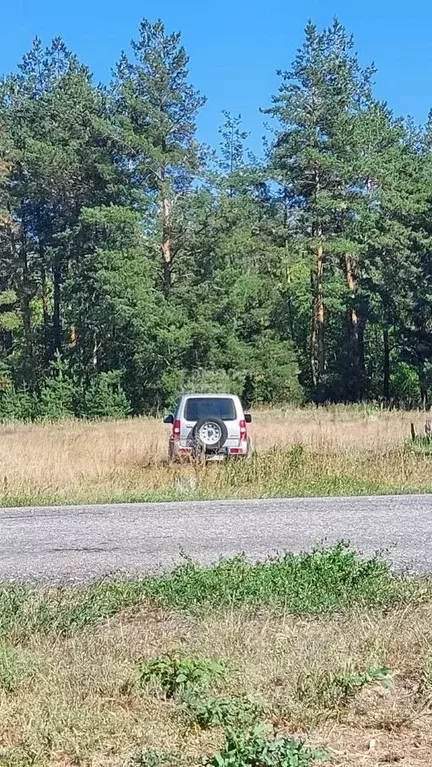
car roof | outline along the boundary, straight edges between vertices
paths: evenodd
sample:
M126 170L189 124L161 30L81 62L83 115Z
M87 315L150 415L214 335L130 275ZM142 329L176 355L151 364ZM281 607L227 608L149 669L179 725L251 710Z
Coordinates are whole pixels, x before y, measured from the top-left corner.
M191 397L208 398L227 398L238 399L237 395L226 393L195 393L191 393L183 395L183 400Z

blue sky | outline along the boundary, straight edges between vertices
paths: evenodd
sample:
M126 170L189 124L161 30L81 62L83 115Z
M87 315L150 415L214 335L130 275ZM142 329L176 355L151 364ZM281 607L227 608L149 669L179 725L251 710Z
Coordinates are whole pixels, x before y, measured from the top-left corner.
M335 14L354 36L361 62L366 65L373 60L377 64L376 95L386 99L397 115L412 115L416 122L424 122L432 102L432 47L430 40L432 25L432 0L272 0L261 2L254 0L168 0L164 2L129 0L16 0L2 8L2 45L0 49L0 71L7 72L14 68L36 34L46 42L59 34L92 70L97 80L108 81L111 68L122 49L128 50L130 38L136 36L139 21L144 16L152 20L161 17L169 30L180 30L190 58L191 82L208 97L208 102L199 119L199 139L216 144L222 109L243 115L246 129L251 131L251 146L258 150L263 132L263 118L258 109L269 104L271 95L278 87L277 68L287 69L303 38L303 29L309 17L320 26L328 25Z

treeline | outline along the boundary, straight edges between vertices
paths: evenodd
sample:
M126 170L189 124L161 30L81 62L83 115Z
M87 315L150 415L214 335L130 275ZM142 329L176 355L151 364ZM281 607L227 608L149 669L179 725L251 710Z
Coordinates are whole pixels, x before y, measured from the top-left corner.
M357 401L366 400L426 406L432 377L432 121L421 129L394 117L388 106L374 98L374 67L361 68L351 38L337 21L321 33L311 22L291 69L280 71L280 90L262 106L271 127L259 161L247 151L248 132L240 117L224 113L219 146L212 150L196 141L196 120L205 100L189 82L188 59L178 34L168 34L161 22L143 21L130 56L121 55L109 86L96 85L89 70L58 38L46 49L38 38L15 72L3 77L0 86L0 418L32 419L70 415L97 417L149 412L171 405L182 390L232 390L247 402Z

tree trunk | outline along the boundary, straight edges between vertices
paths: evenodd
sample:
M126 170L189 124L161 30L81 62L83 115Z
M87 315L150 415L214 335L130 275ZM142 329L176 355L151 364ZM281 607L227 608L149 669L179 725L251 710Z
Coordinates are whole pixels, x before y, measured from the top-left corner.
M13 340L12 331L2 330L0 334L1 342L0 341L1 349L2 353L6 355L10 354L13 348Z
M171 202L166 196L162 203L162 241L161 246L164 265L163 281L163 285L165 297L168 297L171 289L172 273L171 235Z
M364 370L361 359L363 355L363 365L364 361L363 331L361 329L361 324L358 312L354 305L357 289L357 280L354 269L353 261L350 254L345 254L345 272L349 296L352 303L348 310L348 314L347 318L350 343L350 349L352 357L352 391L354 399L358 401L362 399L363 383L362 381ZM361 354L361 345L362 343L363 349ZM362 334L362 341L360 337Z
M61 313L61 265L58 257L56 256L53 267L53 326L52 349L52 355L53 359L56 352L60 353L62 346L62 336Z
M77 330L75 325L71 325L69 331L69 344L71 349L76 349L77 345Z
M46 267L42 266L41 271L41 279L42 301L43 323L44 333L44 337L45 359L48 360L49 358L49 313L48 294L46 274L45 268Z
M314 301L311 340L311 357L312 377L314 386L317 386L320 382L325 369L325 350L324 346L325 326L325 312L323 294L324 257L323 248L320 244L316 252L316 270L314 290Z
M92 361L93 367L96 372L98 371L99 359L99 351L100 345L98 342L97 332L95 332L93 338Z
M31 382L34 378L33 349L33 340L31 316L31 296L29 286L29 274L27 252L27 239L25 227L25 217L22 201L21 203L22 220L20 226L15 227L13 223L13 218L10 210L8 206L8 229L11 247L16 262L22 270L22 278L17 281L14 286L16 290L23 326L24 343L26 352L25 357L25 363L28 373L28 378Z
M359 396L361 402L364 398L365 392L365 379L366 375L365 364L365 345L364 341L365 331L365 322L360 321L358 326L359 338L359 347L358 345L359 353L360 376L359 387Z
M388 403L390 399L390 355L389 334L388 327L385 326L383 329L383 346L384 352L383 375L383 395L386 402Z
M19 297L20 310L22 318L23 325L24 339L26 351L26 362L28 365L28 369L33 372L33 343L31 317L31 303L30 298L24 287Z

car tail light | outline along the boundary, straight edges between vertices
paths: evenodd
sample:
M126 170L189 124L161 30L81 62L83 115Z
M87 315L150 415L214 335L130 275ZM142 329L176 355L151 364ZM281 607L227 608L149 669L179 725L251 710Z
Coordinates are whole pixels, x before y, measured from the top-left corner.
M173 424L173 431L172 436L174 440L180 440L181 425L180 420L175 420Z
M248 437L247 436L247 427L246 422L244 419L240 420L240 441L246 441Z

